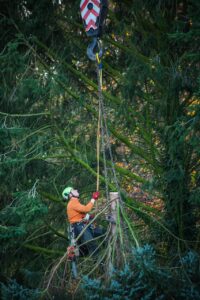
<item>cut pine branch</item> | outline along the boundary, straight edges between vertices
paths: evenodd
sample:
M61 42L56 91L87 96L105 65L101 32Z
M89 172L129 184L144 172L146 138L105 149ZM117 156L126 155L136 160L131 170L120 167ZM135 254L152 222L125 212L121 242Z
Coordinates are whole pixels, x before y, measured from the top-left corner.
M66 206L59 198L51 194L44 191L38 191L41 196L48 199L49 200L53 202L61 204L62 206Z
M30 244L24 244L23 247L28 249L34 252L36 252L42 255L59 256L64 255L65 252L63 251L56 250L45 248L38 246Z
M163 170L159 167L159 163L153 158L149 154L148 156L147 151L143 150L142 148L137 146L130 142L128 138L124 135L121 134L112 127L110 125L109 128L111 132L115 137L122 142L134 153L145 160L145 161L151 165L156 173L156 174L160 174L162 171Z

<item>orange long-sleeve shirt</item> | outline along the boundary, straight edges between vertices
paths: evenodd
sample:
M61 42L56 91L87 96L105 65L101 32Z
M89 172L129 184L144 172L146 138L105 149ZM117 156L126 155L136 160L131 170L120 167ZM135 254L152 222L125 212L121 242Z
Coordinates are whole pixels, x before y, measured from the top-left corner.
M68 218L68 219L71 224L82 221L82 220L85 216L85 214L91 211L94 205L94 203L90 201L87 205L83 205L80 203L78 198L76 198L72 197L69 202L67 206L67 211L66 211Z

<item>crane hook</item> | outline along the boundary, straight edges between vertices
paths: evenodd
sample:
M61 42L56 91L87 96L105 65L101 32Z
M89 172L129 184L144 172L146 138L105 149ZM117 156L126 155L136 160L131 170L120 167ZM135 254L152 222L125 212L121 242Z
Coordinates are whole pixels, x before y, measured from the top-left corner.
M87 49L87 55L90 60L95 61L96 61L96 55L98 52L98 57L101 58L103 54L102 44L98 38L96 37L94 37L92 42L89 45Z

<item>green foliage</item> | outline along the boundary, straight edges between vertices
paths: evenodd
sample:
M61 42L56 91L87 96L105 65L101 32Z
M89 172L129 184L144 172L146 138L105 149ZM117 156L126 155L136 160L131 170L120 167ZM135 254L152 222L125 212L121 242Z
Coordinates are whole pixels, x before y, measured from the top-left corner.
M24 284L28 286L29 288L33 288L34 289L36 287L40 286L41 281L42 279L43 273L41 271L37 271L37 268L36 271L32 271L27 269L21 269L20 272L23 276L24 280Z
M85 294L85 299L100 299L104 300L113 299L141 299L145 300L156 299L200 299L200 290L198 285L199 281L200 271L199 267L200 259L199 255L197 253L189 251L185 256L181 257L178 271L169 268L164 266L159 266L155 251L149 244L134 250L131 264L125 266L123 270L114 270L109 284L105 285L102 281L85 277L82 287Z
M34 197L30 193L35 191L34 190L24 193L20 193L16 195L15 199L11 205L7 206L1 210L0 215L1 224L0 227L1 252L3 256L7 253L12 253L15 249L21 245L22 241L28 239L29 235L31 235L33 231L42 226L43 222L43 219L48 212L47 206L43 203L41 201L39 197Z
M199 274L200 276L199 270L200 272L199 258L197 254L193 251L189 251L181 260L181 263L184 268L186 273L187 273L190 279L196 281L198 283L200 279Z
M18 300L25 300L29 299L31 300L35 300L39 299L41 292L40 293L39 289L30 289L21 285L14 279L12 280L10 280L6 286L4 283L0 283L1 287L1 299L4 300L11 300L9 299Z
M196 188L195 190L191 192L189 200L191 204L193 204L197 207L199 207L200 205L200 188Z

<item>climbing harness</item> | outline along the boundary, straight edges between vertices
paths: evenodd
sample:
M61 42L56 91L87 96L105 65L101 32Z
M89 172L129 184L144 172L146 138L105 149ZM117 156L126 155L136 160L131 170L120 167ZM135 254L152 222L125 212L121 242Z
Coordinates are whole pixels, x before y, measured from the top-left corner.
M103 51L101 43L99 39L101 36L103 32L103 27L104 21L106 17L108 9L108 1L106 0L81 0L80 6L81 14L83 21L83 22L87 36L93 38L93 40L89 45L87 49L87 54L90 60L95 61L96 59L96 53L98 53L99 57L102 57L103 53Z

